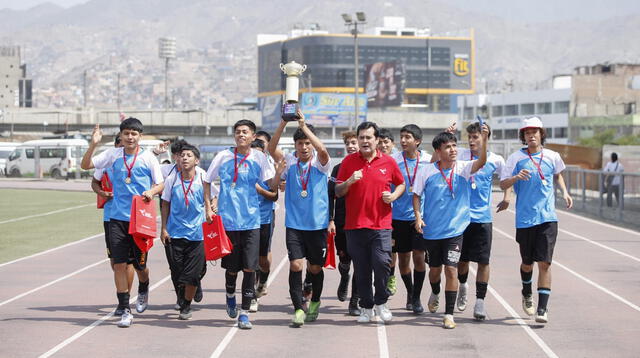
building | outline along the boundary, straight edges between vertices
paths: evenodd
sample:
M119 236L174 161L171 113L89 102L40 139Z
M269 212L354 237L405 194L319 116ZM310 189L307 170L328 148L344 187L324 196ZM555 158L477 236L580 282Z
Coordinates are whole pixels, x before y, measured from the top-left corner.
M0 46L0 109L4 109L18 107L32 107L32 81L26 78L26 65L21 64L21 56L20 47L16 46Z

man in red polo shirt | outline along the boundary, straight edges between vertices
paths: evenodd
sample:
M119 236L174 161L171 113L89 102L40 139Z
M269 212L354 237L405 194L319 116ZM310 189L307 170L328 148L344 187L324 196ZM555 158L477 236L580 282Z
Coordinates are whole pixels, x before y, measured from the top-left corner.
M392 213L391 203L404 193L405 187L403 176L394 159L378 151L379 129L374 122L362 122L357 129L359 151L349 155L344 159L339 170L335 191L337 197L345 196L346 216L344 228L347 238L347 249L353 259L356 281L360 295L361 314L358 319L358 323L366 323L371 321L374 315L373 309L375 303L375 313L385 322L392 320L392 315L386 305L388 294L386 287L390 272ZM374 274L375 297L372 290L372 270ZM390 192L392 183L396 186L394 192Z

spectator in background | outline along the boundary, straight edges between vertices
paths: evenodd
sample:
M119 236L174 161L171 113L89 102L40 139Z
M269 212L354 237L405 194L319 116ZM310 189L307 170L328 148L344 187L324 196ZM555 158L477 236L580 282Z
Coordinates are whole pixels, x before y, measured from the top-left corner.
M617 175L605 174L605 188L607 195L607 206L610 207L612 206L612 194L615 194L617 206L619 206L621 198L619 197L620 195L621 175ZM622 173L624 170L623 166L619 162L617 153L613 152L611 155L611 161L606 164L603 170L606 172Z

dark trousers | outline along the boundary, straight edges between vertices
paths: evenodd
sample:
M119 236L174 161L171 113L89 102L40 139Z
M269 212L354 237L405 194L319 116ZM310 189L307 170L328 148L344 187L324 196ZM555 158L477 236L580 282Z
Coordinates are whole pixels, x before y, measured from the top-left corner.
M608 185L607 188L607 196L606 200L607 204L608 207L612 207L612 195L615 195L616 203L618 206L619 204L619 185Z
M353 260L356 282L360 299L360 306L368 309L373 308L374 304L378 305L386 303L389 295L387 288L387 283L390 273L391 251L391 230L356 229L354 230L345 230L347 238L347 249ZM375 297L372 289L372 271L375 290Z

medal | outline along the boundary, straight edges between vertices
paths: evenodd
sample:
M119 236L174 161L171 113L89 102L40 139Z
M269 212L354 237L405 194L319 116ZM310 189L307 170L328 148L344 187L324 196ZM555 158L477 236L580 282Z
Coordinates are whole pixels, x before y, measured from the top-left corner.
M547 184L547 180L546 179L542 179L542 184L546 186Z
M455 199L453 184L454 174L453 176L455 169L455 161L452 167L450 173L449 178L448 180L446 176L440 165L440 161L438 161L437 164L438 168L450 191L452 199Z
M306 198L308 195L307 188L310 177L311 164L311 160L307 163L308 165L306 170L303 170L300 165L300 161L298 158L297 166L299 178L301 185L302 189L301 194L300 192L301 197Z
M477 187L476 183L474 182L471 183L471 188L475 190Z
M413 192L413 186L409 186L409 192Z
M238 169L244 162L249 156L251 152L250 152L241 160L239 164L238 165L237 159L238 157L237 152L237 148L238 147L234 148L234 176L231 184L231 188L235 188L237 179L238 177Z
M547 181L542 171L541 166L543 159L543 150L540 151L540 158L539 163L536 163L533 158L527 147L527 152L529 157L531 161L537 169L543 185L547 185Z
M234 182L233 182L230 184L231 188L235 188L236 187L236 183Z
M308 192L306 190L302 190L300 194L302 196L300 197L306 198L308 196Z
M415 181L417 170L420 163L420 153L421 152L417 151L416 156L416 165L414 168L413 172L413 176L410 175L409 170L409 169L404 151L402 152L405 168L405 169L409 183L409 192L413 192L413 185Z
M131 179L130 177L126 177L124 180L124 181L126 184L130 184L131 183Z
M123 147L123 161L125 166L127 170L127 176L124 181L126 184L130 184L132 182L131 177L131 173L132 169L134 166L137 159L138 154L140 147L136 147L136 151L132 162L130 166L127 164L126 153Z

